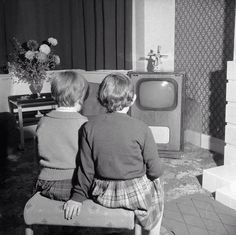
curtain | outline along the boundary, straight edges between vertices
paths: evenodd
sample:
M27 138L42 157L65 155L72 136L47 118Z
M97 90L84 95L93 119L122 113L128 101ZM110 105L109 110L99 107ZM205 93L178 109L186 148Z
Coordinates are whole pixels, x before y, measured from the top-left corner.
M0 0L0 66L6 65L7 61L7 56L11 50L11 45L10 40L13 36L17 38L22 42L34 39L40 42L50 37L54 37L58 40L58 44L55 48L55 52L61 57L61 64L59 69L83 69L87 70L110 69L132 69L132 0Z

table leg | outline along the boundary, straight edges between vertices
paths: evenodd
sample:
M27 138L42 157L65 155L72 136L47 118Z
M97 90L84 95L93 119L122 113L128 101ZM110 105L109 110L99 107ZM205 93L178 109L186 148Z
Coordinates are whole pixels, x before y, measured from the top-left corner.
M21 149L24 149L24 136L23 121L22 106L20 105L18 105L18 113L19 123L20 135Z

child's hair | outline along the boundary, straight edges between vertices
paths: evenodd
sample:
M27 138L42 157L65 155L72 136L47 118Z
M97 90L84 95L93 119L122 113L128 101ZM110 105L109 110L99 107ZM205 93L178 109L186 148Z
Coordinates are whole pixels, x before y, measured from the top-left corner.
M60 72L52 79L51 84L51 92L54 99L55 99L59 106L70 107L74 106L77 101L81 105L82 105L88 88L88 84L84 77L80 74L72 71L62 71L64 72Z
M130 106L133 100L134 94L134 87L129 77L123 74L119 73L114 73L107 75L102 82L99 87L98 98L101 104L106 108L108 112L113 112L121 110L126 107Z

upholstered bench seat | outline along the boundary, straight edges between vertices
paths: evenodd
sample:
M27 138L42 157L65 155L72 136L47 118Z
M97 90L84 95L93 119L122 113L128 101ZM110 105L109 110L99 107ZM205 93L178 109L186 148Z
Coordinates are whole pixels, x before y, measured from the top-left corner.
M64 217L63 202L48 199L40 195L40 193L36 193L26 204L24 210L24 218L26 226L25 235L33 235L33 225L50 225L67 226L90 227L118 228L123 229L129 229L131 230L138 225L135 226L135 222L134 213L131 211L123 209L112 209L103 207L95 203L91 200L86 200L83 204L79 215L70 220L66 220ZM140 234L140 228L135 228L135 234Z

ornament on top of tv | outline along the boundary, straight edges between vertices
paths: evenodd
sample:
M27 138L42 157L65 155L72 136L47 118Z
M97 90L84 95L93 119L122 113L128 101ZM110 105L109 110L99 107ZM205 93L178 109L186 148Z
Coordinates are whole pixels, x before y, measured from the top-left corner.
M157 47L157 51L155 54L154 51L152 49L149 51L148 56L146 59L148 61L147 66L147 71L150 72L157 72L159 70L159 66L162 62L161 58L163 57L167 57L169 55L164 55L160 53L161 47L159 44Z

